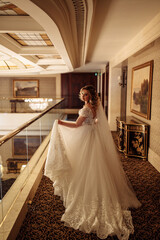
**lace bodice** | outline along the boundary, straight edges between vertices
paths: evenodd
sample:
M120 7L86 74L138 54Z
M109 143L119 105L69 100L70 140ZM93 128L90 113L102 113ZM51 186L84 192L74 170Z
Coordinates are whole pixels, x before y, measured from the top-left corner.
M83 108L79 110L79 116L81 116L86 117L86 118L83 123L83 126L85 124L92 125L95 121L94 117L93 119L93 114L91 109L89 107L85 106Z

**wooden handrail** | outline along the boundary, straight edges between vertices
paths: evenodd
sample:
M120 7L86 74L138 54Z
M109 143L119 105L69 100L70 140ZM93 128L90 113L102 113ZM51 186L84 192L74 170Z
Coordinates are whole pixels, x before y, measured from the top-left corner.
M10 139L17 134L27 127L40 118L52 109L63 101L64 101L64 98L61 98L61 101L48 108L41 113L37 116L33 118L27 122L23 124L19 127L4 136L0 138L0 146Z

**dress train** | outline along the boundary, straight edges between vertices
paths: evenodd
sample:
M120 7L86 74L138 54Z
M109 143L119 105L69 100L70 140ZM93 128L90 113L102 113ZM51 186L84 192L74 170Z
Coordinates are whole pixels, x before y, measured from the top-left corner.
M108 237L108 235L116 235L121 240L127 240L130 234L134 232L131 213L128 209L130 207L139 207L140 203L137 198L124 172L118 155L108 126L101 106L100 105L97 114L97 121L93 119L91 111L89 109L83 108L79 114L86 117L86 121L81 127L75 128L69 128L58 124L57 120L55 121L53 126L47 159L45 167L45 175L53 181L54 191L55 194L60 196L65 207L65 212L60 220L64 221L65 225L82 231L88 233L95 232L99 238L104 239Z

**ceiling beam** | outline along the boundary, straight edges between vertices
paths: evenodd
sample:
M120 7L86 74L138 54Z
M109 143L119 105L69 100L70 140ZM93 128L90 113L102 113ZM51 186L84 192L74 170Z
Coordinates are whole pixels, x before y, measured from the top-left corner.
M23 32L27 33L28 32L32 32L37 33L35 32L41 33L45 33L44 29L32 18L29 16L0 16L0 33L8 33Z
M33 47L27 46L23 47L20 48L18 53L21 55L33 55L48 54L59 55L55 47L53 46L42 46L38 47L34 46Z
M52 59L54 58L50 59L49 58L47 59L39 59L37 63L39 65L53 65L55 64L58 65L56 64L60 65L64 65L65 63L63 59Z

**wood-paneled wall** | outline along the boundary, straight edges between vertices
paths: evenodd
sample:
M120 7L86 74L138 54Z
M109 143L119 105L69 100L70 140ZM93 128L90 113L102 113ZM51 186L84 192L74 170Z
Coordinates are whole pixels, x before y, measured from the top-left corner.
M65 107L68 108L81 108L84 103L79 99L79 92L82 87L86 85L93 85L97 90L97 76L95 76L95 73L69 73L67 74L62 74L61 77L61 95L66 99L65 103Z

